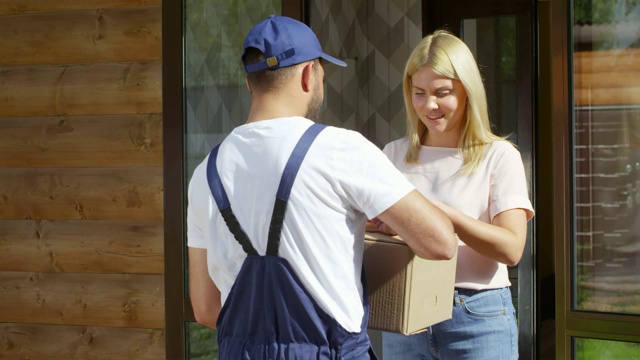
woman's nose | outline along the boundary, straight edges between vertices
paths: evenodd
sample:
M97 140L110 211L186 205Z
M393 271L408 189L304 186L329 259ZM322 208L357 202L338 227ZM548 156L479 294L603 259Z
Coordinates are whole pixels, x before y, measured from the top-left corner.
M427 97L425 105L429 110L437 109L438 107L435 97L430 96L428 97Z

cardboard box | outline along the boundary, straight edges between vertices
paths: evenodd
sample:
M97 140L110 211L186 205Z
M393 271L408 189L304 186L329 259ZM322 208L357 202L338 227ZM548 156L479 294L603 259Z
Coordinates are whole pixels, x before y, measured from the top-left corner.
M393 237L378 233L367 232L365 236L364 268L366 274L370 305L369 328L399 333L407 335L422 332L429 326L451 318L452 312L457 254L450 260L427 260L416 256L408 246L398 237Z

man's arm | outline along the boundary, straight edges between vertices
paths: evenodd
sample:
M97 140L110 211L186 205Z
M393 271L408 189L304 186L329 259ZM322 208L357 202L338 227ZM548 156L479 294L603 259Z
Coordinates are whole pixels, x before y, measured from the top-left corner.
M195 318L197 322L212 329L216 330L216 324L221 308L221 295L219 290L212 280L209 274L207 264L207 250L205 249L188 247L189 261L189 284L190 296Z
M403 239L416 255L425 259L438 260L448 260L454 256L457 246L457 240L452 223L447 215L420 194L417 190L413 190L377 217L396 232Z

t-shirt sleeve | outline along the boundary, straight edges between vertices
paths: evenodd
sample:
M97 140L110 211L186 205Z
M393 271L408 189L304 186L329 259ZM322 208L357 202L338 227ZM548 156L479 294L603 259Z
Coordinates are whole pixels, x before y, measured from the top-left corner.
M383 148L382 150L383 154L389 158L391 158L391 144L389 143L387 143Z
M334 155L335 159L334 163L337 168L335 173L338 177L339 189L348 200L354 208L362 212L370 219L375 217L389 208L415 188L406 178L391 162L380 149L357 132L348 131L340 135L340 141L336 142Z
M196 167L189 183L187 195L188 196L187 213L187 243L188 247L199 248L207 248L206 236L202 225L207 224L209 220L208 218L209 212L208 200L209 198L208 194L209 190L206 178L206 158L205 161Z
M501 212L512 209L520 208L525 210L528 221L534 216L534 211L529 196L526 177L524 167L520 153L510 144L505 142L493 144L499 146L498 150L491 156L495 156L495 163L491 172L490 209L490 215L491 219Z

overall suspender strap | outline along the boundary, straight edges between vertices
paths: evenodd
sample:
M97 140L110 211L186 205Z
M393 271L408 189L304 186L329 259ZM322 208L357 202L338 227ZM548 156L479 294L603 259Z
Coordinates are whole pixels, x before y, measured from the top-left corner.
M281 231L287 204L293 184L298 171L307 152L317 135L327 126L323 124L314 123L304 133L296 145L286 165L281 178L274 205L269 231L266 255L270 255L277 256L278 252ZM218 173L216 161L219 148L218 144L210 153L207 165L207 177L209 186L218 208L227 226L236 239L248 255L258 255L258 253L250 242L248 237L240 225L232 210L227 196Z
M315 123L307 129L298 142L289 158L282 175L277 193L269 229L268 239L266 255L278 256L278 251L282 226L284 219L287 204L295 178L309 148L317 136L327 126L323 124Z
M218 173L216 162L219 146L218 144L210 153L207 165L207 177L209 186L221 214L230 231L248 255L258 255L258 253L252 245L247 236L234 215L227 196Z

